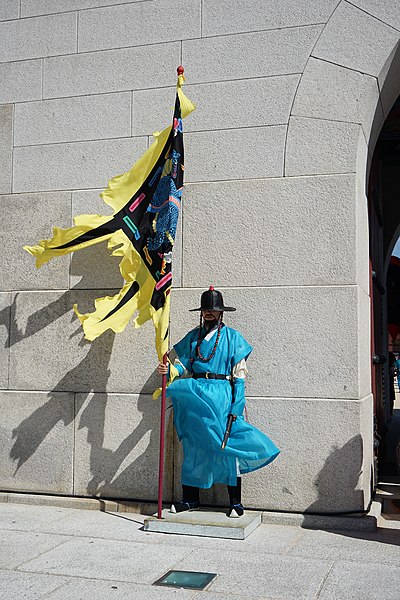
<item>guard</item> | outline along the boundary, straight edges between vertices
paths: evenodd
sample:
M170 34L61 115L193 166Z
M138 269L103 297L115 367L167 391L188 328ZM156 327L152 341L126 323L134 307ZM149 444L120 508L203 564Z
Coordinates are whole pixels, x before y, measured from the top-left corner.
M227 484L229 499L228 517L241 517L244 513L241 497L241 475L258 469L272 462L281 452L267 436L244 419L246 362L252 348L238 331L226 326L222 321L224 311L235 311L235 308L225 306L221 292L211 287L201 295L201 306L191 311L200 311L200 324L186 335L174 348L178 357L174 364L180 376L186 373L192 376L175 380L168 386L168 396L172 398L176 431L183 446L184 456L182 471L182 501L171 506L171 512L180 512L199 507L199 488L208 489L215 483ZM161 362L158 367L158 373L165 374L169 368Z

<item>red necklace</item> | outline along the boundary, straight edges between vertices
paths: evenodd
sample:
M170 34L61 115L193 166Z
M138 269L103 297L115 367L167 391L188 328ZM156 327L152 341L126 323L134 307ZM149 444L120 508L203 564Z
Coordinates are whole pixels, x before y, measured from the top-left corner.
M198 338L195 351L195 356L204 362L208 362L212 359L215 354L219 342L222 326L222 321L220 321L218 325L218 330L216 338L213 349L211 353L208 358L204 357L201 353L200 348L201 341L204 339L201 335L202 329L202 322L200 322L199 332L198 334ZM194 362L195 358L191 358L190 361L192 363Z

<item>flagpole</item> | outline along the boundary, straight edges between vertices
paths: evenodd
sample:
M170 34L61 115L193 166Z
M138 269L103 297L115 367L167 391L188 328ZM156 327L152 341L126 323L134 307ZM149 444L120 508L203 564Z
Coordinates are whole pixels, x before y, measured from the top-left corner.
M162 509L163 489L164 467L164 446L165 438L164 434L165 426L166 393L167 375L163 373L162 378L161 410L160 427L160 439L159 462L159 474L158 497L158 511L157 518L160 519L162 518ZM165 353L163 357L163 364L166 365L167 363L167 353Z

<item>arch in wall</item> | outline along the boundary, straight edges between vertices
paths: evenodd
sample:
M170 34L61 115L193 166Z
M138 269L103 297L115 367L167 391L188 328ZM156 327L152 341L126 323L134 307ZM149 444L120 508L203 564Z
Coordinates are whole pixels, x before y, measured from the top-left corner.
M349 202L348 208L355 225L354 266L352 278L343 279L343 285L355 285L368 304L371 290L369 259L368 183L374 149L384 122L400 92L400 21L398 11L369 0L357 0L351 4L344 1L340 2L329 19L312 51L298 86L289 118L285 152L285 177L311 176L354 175L355 189L354 205ZM359 377L367 379L363 393L361 385L359 400L372 389L370 378L371 372L370 323L365 311L363 316L359 316ZM366 491L368 474L373 461L372 428L369 423L361 433L363 440L363 464L364 480L360 484Z

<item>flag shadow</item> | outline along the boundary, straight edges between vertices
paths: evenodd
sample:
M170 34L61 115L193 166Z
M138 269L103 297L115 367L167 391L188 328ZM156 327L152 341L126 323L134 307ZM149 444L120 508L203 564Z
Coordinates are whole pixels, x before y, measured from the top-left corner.
M115 399L103 394L98 394L90 400L82 412L78 429L87 428L87 441L90 447L89 453L90 479L87 483L86 491L88 495L106 498L122 498L126 500L142 500L152 501L157 499L159 445L160 401L154 401L151 395L142 391L132 406L132 398L128 396L116 398L118 405L111 408L111 417L115 419L118 410L125 410L126 425L120 428L124 430L129 429L131 423L137 423L129 434L114 449L108 448L104 440L104 435L107 426L107 439L112 441L119 433L112 434L112 421L106 423L107 404ZM167 411L165 436L166 444L165 477L165 495L169 498L171 494L173 468L172 461L173 425L171 412ZM143 386L143 390L148 389L153 379L153 374ZM95 421L101 421L102 427L97 427L98 433L92 426ZM101 429L103 436L98 434Z
M75 440L80 429L86 428L89 451L89 464L84 466L84 460L79 460L79 451L74 447L74 466L80 465L79 479L85 488L77 493L84 495L108 495L134 498L138 496L135 478L132 474L136 469L142 480L156 448L158 453L157 434L152 430L159 421L159 414L155 420L154 410L160 406L145 391L153 390L160 384L155 373L144 383L137 402L137 413L142 415L139 422L114 451L105 447L106 409L110 399L106 392L111 372L109 366L115 338L114 332L108 330L98 339L91 343L82 338L77 344L90 346L86 355L80 363L66 373L49 393L47 401L40 406L11 430L9 457L15 464L14 476L37 451L52 431L60 424L66 427L73 425L76 429ZM91 287L101 269L93 257L93 269L88 268L88 256L83 260L73 257L71 264L71 274L82 277L75 287L65 292L52 302L29 315L24 329L18 325L18 293L14 296L11 304L0 311L0 324L5 326L7 333L4 345L7 349L34 335L64 315L72 309L74 290L90 289L93 299L98 297L98 290ZM135 466L130 466L120 472L122 463L136 449ZM137 456L137 451L142 448L144 438L150 438L147 448ZM70 337L83 334L77 320L77 329ZM142 496L151 498L151 492L141 489ZM67 493L76 493L76 480ZM147 475L152 486L153 475L152 471ZM57 468L57 460L54 465L48 464L49 469ZM140 488L146 487L143 480ZM29 481L31 489L34 481ZM42 491L39 483L37 491ZM91 478L88 483L88 470ZM108 278L111 284L111 274ZM83 448L84 455L87 450Z

